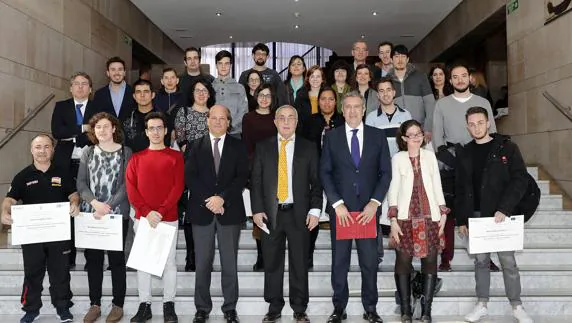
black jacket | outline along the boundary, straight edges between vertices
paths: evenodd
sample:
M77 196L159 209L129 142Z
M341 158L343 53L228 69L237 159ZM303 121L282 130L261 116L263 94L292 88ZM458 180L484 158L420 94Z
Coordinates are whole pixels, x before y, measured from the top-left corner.
M185 168L185 183L190 192L187 213L192 224L202 226L209 225L213 220L215 216L205 205L205 199L215 195L219 196L224 199L224 215L215 215L221 225L234 225L246 222L246 216L242 194L249 176L249 165L246 147L242 141L227 134L224 141L220 162L218 176L215 171L212 146L209 133L201 138L195 140L190 143L187 150L187 156Z
M482 176L480 213L482 217L493 217L497 210L508 216L512 215L515 207L521 200L527 189L528 180L526 167L517 145L511 141L509 137L498 134L492 134L493 144L486 162ZM474 217L473 176L473 141L461 148L457 149L455 205L456 209L456 222L458 226L468 225L468 217Z
M112 101L109 85L104 86L95 92L93 102L97 107L99 111L103 112L107 112L119 119L122 122L131 115L131 112L138 108L133 97L133 90L130 85L126 84L126 86L120 110L118 116L115 110Z

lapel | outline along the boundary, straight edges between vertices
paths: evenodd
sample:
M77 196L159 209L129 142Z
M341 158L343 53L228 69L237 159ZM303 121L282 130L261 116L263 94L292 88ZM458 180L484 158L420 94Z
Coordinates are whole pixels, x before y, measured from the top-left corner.
M373 149L366 149L367 145L370 144L370 139L371 141L372 137L370 133L370 129L364 124L363 125L363 139L362 143L363 147L362 148L362 152L360 160L360 168L363 163L364 160L368 160L366 159L369 158L369 154L374 152L370 151Z
M109 112L117 118L119 118L119 115L116 114L115 110L111 96L111 88L110 90L109 85L108 83L105 87L105 92L104 90L105 96L105 101L106 101L104 106L109 107L110 107Z
M294 152L292 166L292 184L293 188L296 187L295 183L296 181L296 176L298 168L299 165L302 160L303 153L304 153L302 145L299 141L302 138L298 135L296 139L295 137L294 148ZM293 189L292 190L293 194L295 194Z
M223 144L223 148L221 152L220 153L221 157L220 161L219 168L218 178L222 178L223 174L225 171L225 161L230 158L232 158L232 140L231 136L227 133L225 137L225 140ZM213 162L213 171L214 169L214 154L212 158Z
M214 166L214 159L211 141L210 140L210 135L207 133L206 135L202 137L202 151L201 153L203 154L206 164L208 167L210 175L209 177L214 178L216 179L217 177Z
M343 158L355 169L355 165L353 161L351 156L351 152L349 146L348 147L347 137L345 124L343 125L342 125L337 133L333 133L339 137L334 140L333 139L332 143L339 143L343 146L342 151L342 155L346 157Z
M276 174L276 176L268 176L270 182L268 187L272 190L270 195L276 198L277 194L278 176L278 138L276 135L273 140L269 141L269 152L266 158L267 166L269 170L268 174Z

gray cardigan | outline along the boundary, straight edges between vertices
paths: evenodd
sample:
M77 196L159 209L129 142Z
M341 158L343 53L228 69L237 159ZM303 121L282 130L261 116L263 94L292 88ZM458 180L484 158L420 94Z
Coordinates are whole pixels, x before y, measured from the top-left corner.
M110 203L109 203L112 209L118 206L124 219L128 218L129 216L130 207L126 192L125 173L128 162L132 154L132 150L126 146L122 146L122 156L121 167L118 179L117 186L113 188L113 196ZM88 167L89 161L93 156L95 146L89 146L84 152L81 158L77 178L77 191L83 201L89 203L96 198L90 188L89 165Z

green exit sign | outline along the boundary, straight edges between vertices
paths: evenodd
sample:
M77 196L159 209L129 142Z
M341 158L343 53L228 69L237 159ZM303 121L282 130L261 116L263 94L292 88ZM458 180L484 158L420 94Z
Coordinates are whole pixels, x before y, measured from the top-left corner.
M507 14L510 14L518 9L519 5L519 1L517 0L509 0L507 3L506 7L507 9Z

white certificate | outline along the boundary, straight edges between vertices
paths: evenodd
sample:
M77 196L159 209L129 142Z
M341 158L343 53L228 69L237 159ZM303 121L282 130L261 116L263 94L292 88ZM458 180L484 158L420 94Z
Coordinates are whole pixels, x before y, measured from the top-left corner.
M127 266L157 276L161 277L176 233L177 228L163 223L159 223L156 228L152 228L145 217L140 217L132 248L128 259Z
M13 221L12 228L12 245L17 245L38 243L71 240L70 207L70 202L63 202L61 203L31 204L27 205L14 205L10 208Z
M109 214L104 216L100 219L96 219L93 215L93 213L81 213L74 218L75 241L75 245L77 248L122 251L123 247L122 215Z
M524 215L518 215L516 216L506 217L505 221L495 224L494 217L480 218L469 218L469 246L468 250L470 254L509 251L523 250L524 232Z

